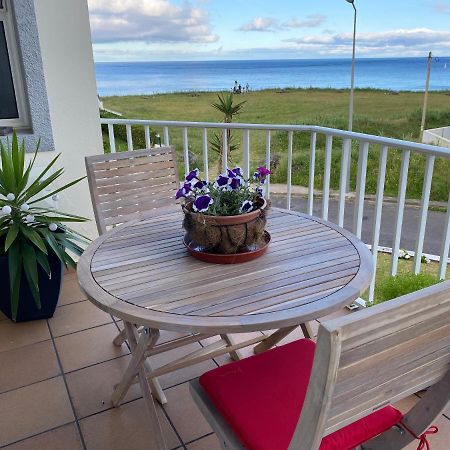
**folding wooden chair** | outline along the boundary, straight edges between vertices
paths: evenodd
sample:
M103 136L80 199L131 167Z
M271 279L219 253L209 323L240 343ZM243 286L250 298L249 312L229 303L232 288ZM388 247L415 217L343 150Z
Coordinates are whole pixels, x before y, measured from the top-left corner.
M157 148L92 156L85 159L89 185L97 227L100 235L105 233L108 228L143 216L146 212L158 208L173 205L175 194L179 186L179 182L176 167L176 159L174 149L170 147L155 147Z
M427 434L438 430L429 426L450 400L450 282L446 282L320 325L317 345L306 338L252 357L220 367L203 375L198 381L191 383L191 391L195 400L219 438L223 449L234 450L348 450L357 447L369 450L399 450L419 438L421 449L426 447ZM407 414L403 414L390 405L425 388L427 392Z

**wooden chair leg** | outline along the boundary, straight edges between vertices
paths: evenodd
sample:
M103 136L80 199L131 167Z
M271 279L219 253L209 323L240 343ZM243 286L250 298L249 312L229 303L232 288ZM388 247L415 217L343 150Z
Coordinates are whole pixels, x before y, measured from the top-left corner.
M113 406L118 407L138 373L141 365L142 366L145 359L145 353L149 345L155 338L149 334L141 333L143 334L139 337L139 341L137 344L134 333L132 324L125 323L125 327L132 350L132 358L119 384L115 386L112 398Z
M304 337L308 339L313 339L314 337L314 333L309 323L307 322L300 325L300 326L302 330Z
M269 336L260 343L254 347L254 353L256 354L261 353L273 347L292 332L298 327L296 325L291 327L283 328L278 330Z
M139 359L137 374L150 420L150 428L152 439L151 448L157 450L167 450L156 408L145 372L145 352L148 347L154 346L159 337L159 330L151 330L147 333L144 332L138 333L135 327L131 324L127 322L125 326L129 343L134 355L137 354L137 359Z
M230 351L229 354L232 360L237 361L241 359L242 359L242 355L239 354L238 351ZM228 345L232 346L233 344L234 346L231 336L226 334L221 334L223 335L220 335L222 339L226 341Z
M114 338L113 343L115 346L119 347L125 342L126 338L126 332L125 328L123 329L122 329L118 335Z

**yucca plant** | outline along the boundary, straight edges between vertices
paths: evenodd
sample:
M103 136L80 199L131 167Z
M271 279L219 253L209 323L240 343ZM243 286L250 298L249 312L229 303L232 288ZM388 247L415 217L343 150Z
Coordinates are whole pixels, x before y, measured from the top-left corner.
M211 104L211 106L223 114L223 123L232 123L233 119L242 112L244 105L246 101L235 103L233 93L225 93L223 94L218 94L218 101ZM211 148L218 153L218 172L221 173L224 169L222 159L224 143L223 140L223 135L215 133L210 142ZM231 153L239 148L239 144L234 140L234 136L229 128L226 132L227 136L227 152L228 160L231 161Z
M0 256L8 256L11 311L12 319L16 319L18 309L21 283L26 281L37 308L41 310L41 297L39 289L39 268L40 266L50 279L52 275L48 258L52 253L66 266L76 267L76 263L66 250L80 256L83 250L78 244L87 242L86 238L67 227L64 223L77 222L86 222L86 218L58 211L50 207L40 206L40 202L51 197L55 200L58 193L81 181L83 177L55 189L51 189L52 184L63 174L63 168L50 173L60 155L56 156L37 177L31 181L30 177L39 149L39 143L30 162L25 165L25 141L19 142L15 131L11 141L7 141L6 145L0 142L1 165L0 170ZM48 188L49 192L43 192Z

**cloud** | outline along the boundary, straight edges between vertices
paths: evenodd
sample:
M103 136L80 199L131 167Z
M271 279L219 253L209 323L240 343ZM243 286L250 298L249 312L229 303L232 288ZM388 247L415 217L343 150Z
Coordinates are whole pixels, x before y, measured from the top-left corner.
M415 29L401 29L382 32L369 32L357 34L357 49L360 54L367 54L376 53L380 54L415 55L434 49L450 48L450 32L446 31L436 31L425 28L417 28ZM351 48L352 42L352 33L340 33L329 35L313 35L290 39L286 39L285 42L296 44L298 48L312 50L316 51L322 54L348 54Z
M188 1L178 5L169 0L88 0L93 41L97 43L104 42L130 41L211 43L218 41L218 36L211 32L207 13L202 9L192 6Z
M238 31L253 32L272 32L289 29L312 28L318 27L323 24L327 17L321 14L314 14L306 17L305 19L301 20L295 18L280 24L277 19L269 17L264 18L259 16L244 24L238 28Z
M246 31L246 32L250 31L263 32L274 32L280 28L277 20L273 18L256 17L254 19L238 28L239 31Z
M285 28L313 28L318 27L323 24L327 17L321 14L315 14L308 16L303 20L293 19L281 25Z
M450 3L441 0L437 0L433 2L433 9L437 12L439 13L450 14Z

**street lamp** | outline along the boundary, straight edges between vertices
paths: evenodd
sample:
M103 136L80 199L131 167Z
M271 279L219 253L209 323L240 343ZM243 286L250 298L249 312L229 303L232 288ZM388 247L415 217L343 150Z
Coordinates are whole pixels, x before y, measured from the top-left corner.
M356 32L357 14L357 10L355 6L355 0L345 0L351 4L354 10L354 16L353 39L353 47L352 58L351 81L350 99L349 104L349 111L348 130L352 132L353 124L353 104L354 94L355 72L355 63L356 41Z

